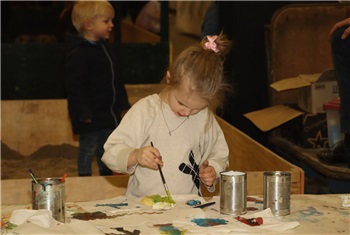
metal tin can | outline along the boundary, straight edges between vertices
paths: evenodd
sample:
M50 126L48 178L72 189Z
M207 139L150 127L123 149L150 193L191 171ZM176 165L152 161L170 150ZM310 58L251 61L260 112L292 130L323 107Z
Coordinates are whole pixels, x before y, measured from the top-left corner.
M32 208L36 210L41 209L46 209L52 211L52 217L56 220L63 223L65 222L65 182L61 182L61 179L55 178L46 178L44 179L37 179L38 184L32 181Z
M277 216L284 216L290 214L290 205L291 183L291 173L287 172L279 171L273 171L269 172L264 172L264 209L270 208L273 214Z
M220 172L221 177L220 186L220 213L230 215L241 215L247 212L246 204L247 186L247 176L245 172L233 171L229 171L225 172Z

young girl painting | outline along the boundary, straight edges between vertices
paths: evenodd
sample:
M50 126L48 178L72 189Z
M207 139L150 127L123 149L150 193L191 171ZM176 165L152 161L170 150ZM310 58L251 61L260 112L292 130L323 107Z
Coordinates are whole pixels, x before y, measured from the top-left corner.
M196 194L201 195L201 183L205 185L209 191L214 191L216 181L220 176L220 172L225 170L228 165L228 147L221 129L214 116L215 110L222 104L225 92L230 88L223 80L223 60L231 48L231 43L224 34L205 37L199 44L183 51L168 70L162 82L165 86L160 93L145 97L132 106L119 125L110 136L104 146L105 150L102 160L114 172L130 174L126 196L131 197L142 197L155 194L165 194L162 181L158 171L158 165L160 165L169 189L172 194Z

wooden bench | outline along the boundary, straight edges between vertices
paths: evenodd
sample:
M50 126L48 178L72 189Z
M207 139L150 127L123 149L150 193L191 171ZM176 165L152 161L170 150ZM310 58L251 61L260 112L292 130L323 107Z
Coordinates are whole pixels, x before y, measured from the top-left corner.
M55 100L2 100L2 142L11 148L25 156L29 155L45 145L59 145L63 143L78 146L78 143L73 135L70 124L67 107L67 102L64 98ZM228 170L242 171L247 172L247 191L248 195L263 195L263 173L266 171L289 171L292 175L291 190L293 194L300 194L304 193L304 171L300 168L290 163L254 140L218 116L217 119L223 131L230 150L229 159L230 164ZM106 177L97 176L87 177L68 177L66 180L66 201L82 201L95 200L115 197L124 194L126 188L128 176L123 176L117 175ZM27 203L31 203L31 180L28 175L28 179L1 180L1 203L6 204ZM158 84L140 85L127 85L127 89L131 105L144 96L158 92L160 88ZM211 194L203 189L204 196L220 195L219 183L215 192ZM45 121L38 124L38 120L45 120ZM52 131L52 126L55 126L55 132Z

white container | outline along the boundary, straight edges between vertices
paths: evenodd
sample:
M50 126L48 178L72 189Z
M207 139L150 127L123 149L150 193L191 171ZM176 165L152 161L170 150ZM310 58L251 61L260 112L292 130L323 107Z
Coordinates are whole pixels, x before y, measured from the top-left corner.
M324 105L323 107L326 112L327 119L328 139L328 144L331 149L333 148L336 143L344 139L344 135L340 130L340 115L339 111L340 107L340 100L339 98L331 101L325 104Z

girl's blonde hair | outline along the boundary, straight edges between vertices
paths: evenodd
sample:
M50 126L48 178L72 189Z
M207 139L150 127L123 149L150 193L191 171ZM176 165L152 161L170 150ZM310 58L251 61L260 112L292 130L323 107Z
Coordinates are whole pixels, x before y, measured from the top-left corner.
M176 59L169 69L170 77L166 77L161 81L165 86L164 90L166 93L168 89L178 88L184 84L184 81L190 85L188 92L194 92L200 95L203 99L207 101L209 109L215 112L217 108L222 106L225 97L225 93L230 90L230 86L224 80L224 71L223 64L225 56L229 53L232 45L230 40L222 33L217 36L207 36L197 45L192 46L183 51ZM214 45L215 48L211 47Z
M97 1L78 1L74 3L71 19L72 17L72 22L74 26L79 33L83 32L84 28L83 26L85 22L89 20L93 20L104 15L110 15L114 17L115 12L114 11L113 7L108 1L104 0L101 0Z

